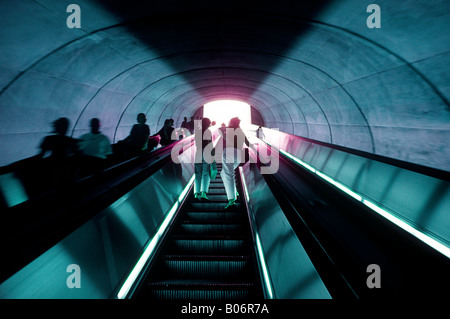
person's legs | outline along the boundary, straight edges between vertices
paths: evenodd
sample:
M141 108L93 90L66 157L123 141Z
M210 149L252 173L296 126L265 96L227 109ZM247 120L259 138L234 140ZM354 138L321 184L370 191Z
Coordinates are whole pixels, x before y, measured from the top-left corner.
M234 197L235 192L234 171L234 162L231 162L229 158L227 160L227 151L225 150L224 149L223 156L222 170L220 174L224 185L227 196L228 201L235 199Z
M224 185L227 196L228 202L227 208L232 205L233 205L236 200L236 192L235 173L235 169L239 166L240 151L235 149L225 149L223 152L223 159L221 175Z
M201 193L201 189L203 174L203 164L201 163L195 163L194 166L195 177L194 184L194 194L195 198L199 198L199 197Z
M211 164L206 163L208 162L203 161L202 168L202 175L200 189L201 194L201 198L206 199L208 199L206 195L209 189L210 181L211 180L210 175L210 166Z

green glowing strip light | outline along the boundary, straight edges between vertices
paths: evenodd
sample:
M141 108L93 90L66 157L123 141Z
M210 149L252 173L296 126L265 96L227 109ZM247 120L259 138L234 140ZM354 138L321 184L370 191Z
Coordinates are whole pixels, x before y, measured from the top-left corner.
M164 220L160 226L158 230L154 236L145 248L143 253L122 286L117 295L117 299L124 299L129 292L132 286L142 270L144 266L152 254L158 243L165 232L168 226L172 220L176 212L180 206L188 192L191 186L194 181L195 175L193 175L190 179L177 200L167 214Z
M245 180L245 178L242 167L239 167L241 177L243 182L245 195L246 197L247 203L249 200L249 195L247 187Z
M263 251L262 246L258 232L257 231L255 235L256 239L257 251L258 251L259 257L263 272L263 275L268 294L269 299L273 299L273 292L269 277L267 266L265 260Z
M373 202L364 198L359 194L351 190L351 189L332 178L324 174L305 162L281 149L279 151L287 157L304 167L338 188L364 204L380 215L414 236L434 249L445 255L446 257L450 258L450 248L427 235L408 224Z
M270 280L266 263L259 235L257 230L255 228L255 239L261 267L262 268L265 285L266 286L269 299L273 299L273 292ZM244 186L244 190L247 202L249 202L249 195L242 167L239 167L240 175L241 175L242 183Z

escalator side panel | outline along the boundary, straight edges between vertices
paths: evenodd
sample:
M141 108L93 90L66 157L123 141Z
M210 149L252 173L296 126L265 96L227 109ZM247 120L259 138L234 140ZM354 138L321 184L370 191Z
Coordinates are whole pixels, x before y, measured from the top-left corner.
M248 163L243 168L249 195L249 208L254 218L261 242L263 251L274 292L275 298L284 299L331 299L331 296L307 254L272 193L258 169L255 165Z

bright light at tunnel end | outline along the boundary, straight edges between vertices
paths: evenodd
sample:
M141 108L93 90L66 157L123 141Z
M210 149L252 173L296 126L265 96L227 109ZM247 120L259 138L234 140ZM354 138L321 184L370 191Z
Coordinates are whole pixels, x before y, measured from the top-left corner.
M234 100L220 100L216 101L213 101L205 104L203 108L203 117L206 117L220 125L223 123L226 125L228 125L230 119L234 117L238 117L241 121L241 127L245 127L246 125L251 124L251 108L249 104L245 102Z

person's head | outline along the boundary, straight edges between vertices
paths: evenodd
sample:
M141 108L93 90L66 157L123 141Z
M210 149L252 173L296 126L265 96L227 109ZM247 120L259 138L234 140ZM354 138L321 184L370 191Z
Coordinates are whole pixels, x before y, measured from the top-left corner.
M184 121L187 121L187 117L184 117Z
M210 127L211 126L211 122L209 118L202 118L201 123L202 131L204 131Z
M170 126L171 124L171 123L170 119L166 119L164 122L164 126Z
M170 121L170 126L174 126L174 119L171 118L169 121Z
M137 116L137 122L140 124L144 124L146 121L146 115L143 113L139 113Z
M59 118L52 123L54 130L53 128L53 132L58 134L59 135L66 135L69 125L69 121L67 118L63 117L62 117L60 118Z
M234 128L235 129L239 127L240 123L240 119L237 117L233 117L235 118L231 118L229 122L229 126L230 128Z
M92 133L94 134L99 133L100 124L100 120L97 118L92 118L90 122L91 132Z

